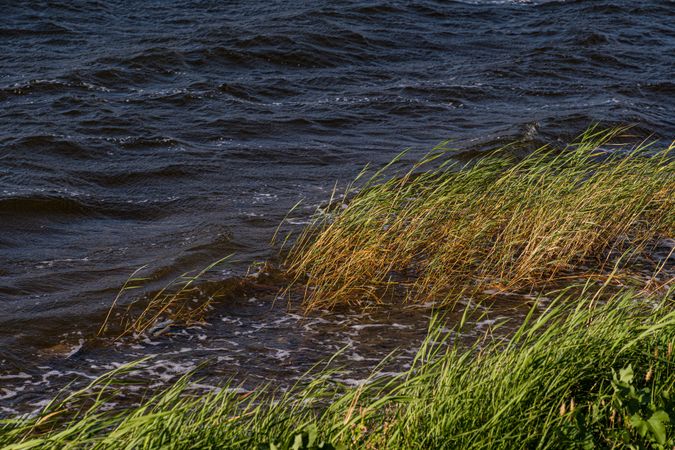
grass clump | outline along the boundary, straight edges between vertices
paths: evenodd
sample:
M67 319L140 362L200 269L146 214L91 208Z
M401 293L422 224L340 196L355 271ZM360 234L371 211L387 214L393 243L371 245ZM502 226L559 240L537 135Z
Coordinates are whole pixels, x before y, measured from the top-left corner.
M624 130L602 131L591 129L563 150L544 147L519 160L511 156L512 149L507 147L465 165L454 164L448 151L437 148L402 175L393 177L387 174L399 158L370 178L358 191L350 186L341 207L318 213L313 224L300 235L286 259L287 271L296 282L306 286L305 298L309 307L380 300L393 291L413 300L449 302L461 293L472 294L488 289L511 290L550 283L565 276L592 275L614 266L613 257L622 254L626 263L657 238L675 236L675 173L674 146L658 150L647 144L630 147L609 145Z
M118 338L133 335L138 336L149 331L159 333L173 326L187 326L197 323L204 323L206 314L210 310L215 299L224 294L237 292L240 284L237 280L231 280L231 283L220 283L217 289L212 289L207 283L201 282L206 273L228 260L230 255L212 263L196 273L183 273L159 290L149 293L125 305L120 305L120 300L130 291L143 290L152 279L138 275L146 266L137 269L126 281L115 297L98 331L97 336L110 334Z
M675 353L675 314L671 291L659 300L647 301L626 290L613 295L607 302L597 306L596 295L582 294L570 300L564 293L544 310L535 308L507 342L489 331L469 347L452 340L456 333L444 334L435 326L408 371L392 378L373 377L357 387L344 387L332 382L330 370L313 375L312 380L283 394L263 389L246 395L227 389L200 396L189 395L189 378L182 378L174 387L135 406L107 409L106 402L118 395L113 381L120 373L108 374L85 389L53 403L36 417L0 422L0 445L12 449L51 448L162 448L171 449L194 448L397 448L470 448L503 449L526 448L671 448L675 443ZM456 332L471 322L465 319Z

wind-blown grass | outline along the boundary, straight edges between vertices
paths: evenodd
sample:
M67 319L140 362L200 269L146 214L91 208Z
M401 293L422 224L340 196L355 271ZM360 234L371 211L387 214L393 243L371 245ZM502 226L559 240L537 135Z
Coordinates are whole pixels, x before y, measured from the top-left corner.
M133 272L116 295L96 335L101 336L112 329L117 338L130 335L140 335L161 325L166 327L182 325L186 326L196 323L203 323L205 316L210 309L215 299L225 290L236 291L231 284L237 284L237 280L230 280L234 282L222 285L220 289L208 289L209 286L201 282L204 275L231 258L227 256L210 264L196 273L184 273L153 293L149 293L125 305L120 305L120 300L130 291L143 290L151 278L139 276L140 272L147 267L142 267Z
M374 175L358 191L350 186L340 207L318 212L312 226L305 228L286 258L286 270L296 283L305 287L305 298L309 307L380 300L392 291L413 300L451 302L461 293L472 294L488 289L511 290L550 283L565 276L594 275L614 266L618 254L627 263L658 237L673 237L675 233L675 146L656 150L646 143L632 147L614 146L609 143L623 130L599 131L591 129L565 149L542 148L519 160L512 157L512 147L507 147L465 165L454 163L448 150L437 148L401 176L388 174L400 157Z
M54 403L34 418L5 421L0 424L0 445L13 449L48 448L331 448L340 446L377 449L460 448L615 448L629 445L671 448L675 443L675 400L672 395L675 384L675 314L671 291L659 300L647 301L626 290L597 305L597 294L586 293L569 301L564 293L543 312L536 308L507 342L488 332L468 348L453 340L454 333L443 335L437 326L421 347L410 369L394 379L375 377L357 387L342 387L332 382L330 370L315 374L309 383L282 394L263 389L249 395L227 390L195 397L189 394L187 377L165 392L148 399L139 406L106 410L104 402L117 394L114 382L120 371L106 375L86 389ZM470 320L464 320L458 327L469 327Z

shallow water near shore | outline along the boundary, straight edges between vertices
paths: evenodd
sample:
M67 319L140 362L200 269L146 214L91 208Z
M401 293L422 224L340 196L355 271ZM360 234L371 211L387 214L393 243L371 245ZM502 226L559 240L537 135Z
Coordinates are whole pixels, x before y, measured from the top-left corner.
M125 379L130 383L115 400L119 406L140 399L143 393L165 388L188 372L195 372L194 389L201 392L218 389L227 384L243 392L253 391L267 384L284 391L320 366L338 370L332 380L347 385L358 385L366 380L386 357L386 362L376 370L376 376L389 376L408 369L435 316L442 315L440 324L453 342L457 339L470 344L491 330L495 324L509 322L497 333L505 335L522 320L535 303L543 310L550 299L531 296L501 296L485 304L471 307L475 319L460 334L454 329L470 301L463 301L452 311L437 312L433 305L389 304L363 309L346 309L335 311L315 311L306 316L299 307L280 302L274 303L274 296L261 290L260 297L250 297L213 307L207 323L184 327L172 327L169 322L160 323L142 335L117 340L85 338L80 332L62 336L61 343L38 353L30 364L1 374L0 398L3 402L0 415L35 413L63 388L69 391L82 387L106 372L143 359Z
M163 383L209 359L211 381L237 376L249 383L294 379L318 361L345 347L342 360L354 371L343 379L357 380L388 352L400 348L399 371L425 334L431 310L405 307L358 312L323 312L304 318L297 305L273 304L273 294L243 297L213 310L206 324L112 347L91 341L118 289L135 269L148 264L151 288L164 285L175 276L232 253L237 256L210 276L217 280L243 276L251 263L274 257L276 250L268 244L276 226L284 220L284 230L303 227L316 205L326 202L335 183L343 187L367 163L382 164L407 147L412 161L442 140L453 139L462 159L508 141L522 140L525 148L565 141L596 121L609 125L632 124L636 140L650 137L668 143L675 134L675 92L672 78L675 49L671 1L504 1L428 2L351 2L346 4L166 2L129 6L122 2L80 1L66 5L29 3L5 7L0 22L0 332L0 415L35 410L50 393L73 380L80 382L115 366L148 355L147 377ZM489 318L520 317L528 307L505 302ZM300 199L304 203L285 220L286 212Z

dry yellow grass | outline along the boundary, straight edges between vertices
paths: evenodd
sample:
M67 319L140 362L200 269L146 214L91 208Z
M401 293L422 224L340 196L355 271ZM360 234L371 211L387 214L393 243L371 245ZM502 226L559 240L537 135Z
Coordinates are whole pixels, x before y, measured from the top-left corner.
M379 171L358 190L351 187L345 195L345 207L318 211L313 224L297 238L286 259L286 270L296 285L304 285L307 307L329 307L344 303L357 304L364 301L380 301L392 290L413 301L433 300L450 303L461 293L474 293L486 289L511 290L548 283L571 273L600 271L618 255L622 255L624 264L658 237L672 237L675 233L675 146L657 150L645 143L631 147L611 145L612 140L625 130L600 131L591 129L563 150L544 147L519 160L509 156L509 149L502 149L463 166L453 163L447 151L437 148L400 177L387 175L393 164Z

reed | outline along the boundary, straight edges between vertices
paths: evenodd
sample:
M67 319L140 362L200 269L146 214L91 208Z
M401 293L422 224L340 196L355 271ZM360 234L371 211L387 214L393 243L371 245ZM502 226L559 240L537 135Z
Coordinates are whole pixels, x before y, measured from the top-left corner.
M350 448L468 448L503 449L526 448L671 448L675 443L675 399L672 395L675 384L675 313L671 290L659 299L645 299L626 289L598 305L597 294L590 290L571 298L564 292L548 306L535 308L508 341L491 329L468 348L452 338L472 323L470 309L454 333L445 334L435 324L408 371L394 377L373 376L358 387L344 387L332 381L335 369L325 368L284 394L263 388L243 395L225 386L220 392L197 396L191 394L189 377L136 406L106 408L106 402L119 394L115 380L134 367L123 368L102 377L83 390L54 401L35 417L0 421L0 446L10 449L54 448L136 448L140 449L227 448L287 449Z
M513 158L513 145L463 165L453 161L451 152L440 146L403 173L392 170L399 165L401 156L366 180L364 171L337 201L330 203L342 205L317 211L312 225L302 232L286 256L285 267L295 286L304 286L304 297L308 308L377 302L392 294L414 301L452 303L460 294L472 295L485 290L509 291L552 284L565 277L594 276L614 267L619 255L626 265L659 237L675 237L675 146L655 150L648 142L630 147L610 144L626 129L605 131L590 129L575 142L560 150L545 146L520 159Z
M211 309L213 302L225 292L232 293L237 291L231 284L241 284L236 280L229 284L221 283L216 290L202 280L206 274L230 259L231 255L214 262L197 272L186 272L177 277L158 290L136 298L123 305L121 301L127 293L145 289L151 278L138 276L146 267L142 267L133 272L124 284L114 299L98 331L97 336L111 334L117 338L132 335L139 336L151 330L158 333L175 326L187 326L197 323L204 323L206 313Z

